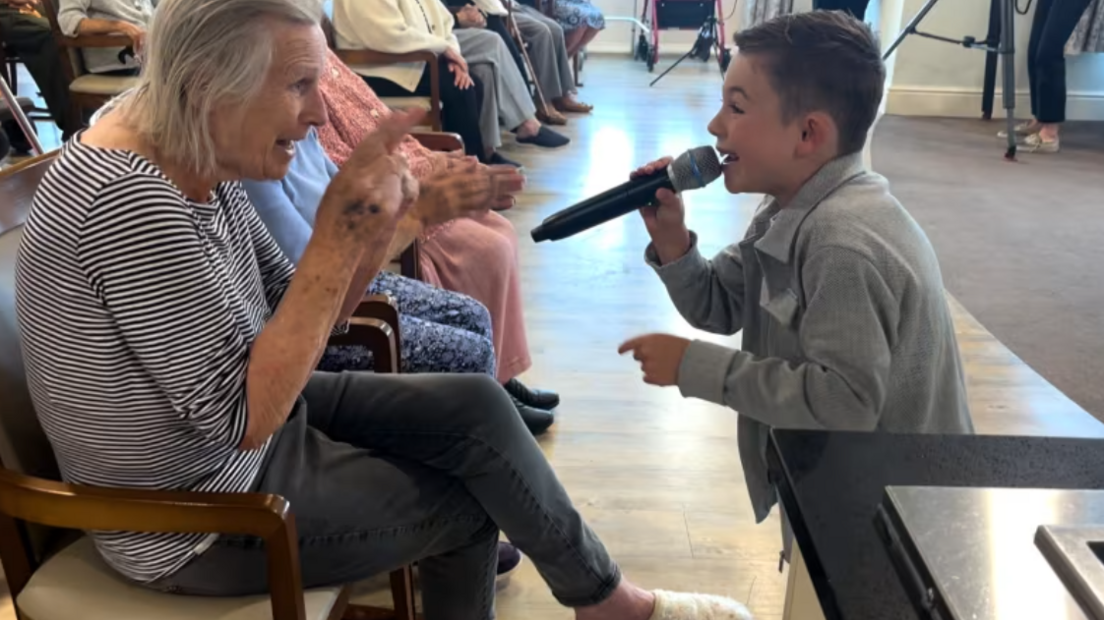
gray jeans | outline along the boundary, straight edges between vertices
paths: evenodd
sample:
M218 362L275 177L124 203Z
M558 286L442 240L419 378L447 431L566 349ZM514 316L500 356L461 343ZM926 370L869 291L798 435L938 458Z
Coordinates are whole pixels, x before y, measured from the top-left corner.
M316 373L304 390L298 406L273 442L256 491L281 495L290 501L298 527L303 585L307 588L353 582L418 561L426 620L479 620L492 618L499 528L531 559L559 602L572 608L605 601L620 581L620 572L597 537L583 521L503 388L487 375L468 374L382 375L352 372L338 374ZM223 535L200 558L153 586L187 595L246 595L267 591L264 548L258 539Z

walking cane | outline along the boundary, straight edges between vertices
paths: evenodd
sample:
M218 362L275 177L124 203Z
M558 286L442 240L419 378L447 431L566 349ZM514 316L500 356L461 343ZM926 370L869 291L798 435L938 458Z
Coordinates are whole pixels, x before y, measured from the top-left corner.
M8 107L11 111L22 131L31 145L34 155L41 155L44 151L43 147L37 135L31 122L27 117L19 104L15 95L10 89L9 85L5 79L0 78L0 93Z
M541 111L545 114L546 118L551 116L550 109L554 110L546 100L543 93L527 51L519 29L513 17L513 10L512 3L508 3L507 8L506 23L511 35L517 44L530 77L535 87L537 103Z

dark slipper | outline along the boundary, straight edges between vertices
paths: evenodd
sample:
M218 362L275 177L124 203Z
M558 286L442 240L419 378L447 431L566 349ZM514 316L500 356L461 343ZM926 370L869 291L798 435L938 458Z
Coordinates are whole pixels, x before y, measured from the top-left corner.
M508 165L516 167L520 170L524 170L524 166L520 163L514 161L507 158L496 151L497 152L492 153L488 161L488 165Z
M569 138L552 130L547 127L542 125L537 134L526 138L518 137L516 139L519 144L530 144L545 148L558 148L566 145L570 142Z

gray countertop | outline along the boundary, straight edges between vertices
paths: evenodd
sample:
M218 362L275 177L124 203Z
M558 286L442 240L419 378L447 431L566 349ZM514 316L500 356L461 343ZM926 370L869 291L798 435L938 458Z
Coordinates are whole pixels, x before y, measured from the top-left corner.
M887 486L932 486L1073 489L1104 489L1104 440L1026 437L910 435L780 430L773 430L767 457L785 507L828 620L916 620L918 616L901 583L874 523Z

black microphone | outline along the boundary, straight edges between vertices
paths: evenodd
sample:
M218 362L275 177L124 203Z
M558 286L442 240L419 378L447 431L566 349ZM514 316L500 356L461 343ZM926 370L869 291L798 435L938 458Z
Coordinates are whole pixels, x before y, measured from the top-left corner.
M678 193L683 191L702 188L721 176L722 167L715 150L709 146L700 146L683 153L664 169L645 176L632 179L618 186L550 216L530 233L534 241L559 240L573 235L654 203L656 190L666 188Z

